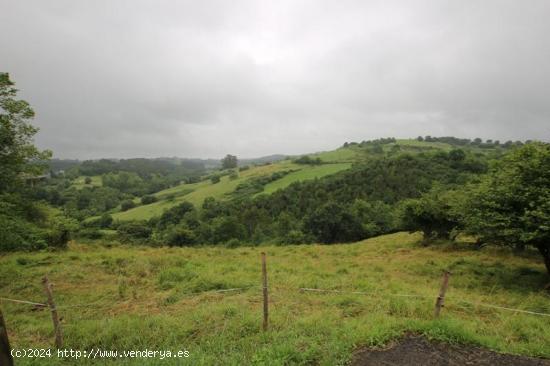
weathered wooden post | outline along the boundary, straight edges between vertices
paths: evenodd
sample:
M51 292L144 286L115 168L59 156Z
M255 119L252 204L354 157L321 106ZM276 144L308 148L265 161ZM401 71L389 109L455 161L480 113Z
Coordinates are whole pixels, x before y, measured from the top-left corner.
M439 317L439 316L441 309L444 305L444 300L448 285L450 273L449 271L445 271L443 275L443 279L439 294L436 300L435 309L435 310L434 314L436 318Z
M48 304L50 308L53 323L55 332L55 344L58 349L63 348L62 330L54 300L52 290L52 286L49 281L47 276L44 276L42 282L43 282L48 301Z
M262 266L262 273L263 295L263 329L265 332L268 328L268 289L267 276L266 259L266 255L263 251L261 254Z
M11 353L11 348L9 342L6 325L3 316L2 310L0 308L0 365L5 366L14 366L13 359Z

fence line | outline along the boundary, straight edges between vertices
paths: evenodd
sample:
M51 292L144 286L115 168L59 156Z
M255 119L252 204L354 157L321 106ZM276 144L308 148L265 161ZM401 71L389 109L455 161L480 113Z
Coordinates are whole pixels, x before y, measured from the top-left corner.
M348 291L331 289L309 288L296 288L277 286L272 287L272 289L284 289L292 291L326 293L350 294L361 295L377 295L378 298L391 297L426 298L430 299L435 297L430 295L410 294L388 294L380 296L379 293L362 291ZM451 304L455 301L459 303L463 303L475 306L479 306L503 310L533 315L550 317L550 313L546 313L506 307L498 305L479 302L474 302L452 296L445 299L451 300ZM185 297L194 296L203 294L232 292L257 288L261 290L262 286L247 286L247 287L213 290L188 293L181 296ZM21 304L31 305L41 307L46 307L49 305L41 303L24 300L0 297L0 301L6 301ZM58 309L65 309L79 307L91 307L105 300L97 300L99 301L85 303L66 305L59 305L55 307ZM136 301L130 301L133 303L141 303Z
M379 294L374 292L356 291L347 291L330 289L308 288L297 288L301 292L311 292L334 293L348 294L371 295L377 295ZM425 298L433 298L433 295L406 294L387 294L384 296L377 296L380 297L387 297L391 296L398 297Z
M48 305L41 303L34 302L23 300L13 299L9 298L1 297L0 298L1 301L5 301L17 303L26 304L43 307L45 307Z
M537 312L525 310L510 308L497 305L483 303L477 302L471 302L464 300L457 300L460 302L476 306L479 306L504 310L522 313L533 315L543 316L550 317L550 314L547 313Z
M90 307L106 300L100 300L93 302L89 302L78 304L56 306L52 291L52 286L46 275L42 280L48 300L48 304L41 303L24 300L0 297L0 301L6 301L21 304L37 306L44 308L48 306L50 307L56 338L56 348L61 348L63 344L61 322L57 312L58 309L64 309L76 307ZM183 294L182 297L196 296L203 294L224 293L247 290L254 288L261 288L263 295L263 330L267 332L269 311L267 270L266 261L266 256L263 251L261 254L261 261L262 285L258 286L254 285L236 288L223 289L202 291ZM380 291L373 292L361 291L348 291L332 289L308 288L304 287L298 288L292 288L280 286L273 286L272 289L284 289L293 291L297 290L301 292L329 293L363 295L369 295L377 298L398 297L433 299L433 295L409 294L380 294ZM492 304L488 304L480 302L472 302L458 298L456 301L475 306L481 306L501 310L512 311L518 313L540 316L550 317L550 314L546 313L511 308ZM445 270L439 294L436 298L434 317L438 317L442 307L444 306L445 296L451 273ZM0 357L5 357L4 346L0 351ZM136 304L138 301L130 301L130 303ZM6 332L5 341L8 342Z

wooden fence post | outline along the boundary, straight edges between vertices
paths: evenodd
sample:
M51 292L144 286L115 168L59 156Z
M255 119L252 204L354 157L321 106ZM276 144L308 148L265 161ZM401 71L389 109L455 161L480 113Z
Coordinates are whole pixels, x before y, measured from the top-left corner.
M14 366L13 359L11 353L11 348L9 342L7 331L2 312L0 308L0 365L5 366Z
M443 275L443 279L439 293L438 297L437 297L435 306L435 310L434 314L436 318L439 317L440 312L442 307L444 306L444 302L445 296L447 290L450 273L449 271L445 271Z
M261 254L262 266L262 272L263 294L263 329L265 332L268 328L268 289L267 276L266 259L266 255L263 251Z
M44 285L45 291L47 295L48 303L50 309L55 332L55 344L58 349L63 348L62 330L54 300L53 298L52 287L51 283L49 281L47 276L44 276L42 281Z

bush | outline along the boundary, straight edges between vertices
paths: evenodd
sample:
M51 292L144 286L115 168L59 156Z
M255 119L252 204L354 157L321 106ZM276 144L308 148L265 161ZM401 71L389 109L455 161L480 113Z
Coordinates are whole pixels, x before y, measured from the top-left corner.
M118 226L117 231L122 239L131 241L148 239L152 233L152 229L148 226L146 222L140 221L133 221L129 222L122 223Z
M105 229L109 228L112 224L113 223L113 219L111 215L106 213L105 213L99 218L98 223L100 228Z
M92 182L92 181L91 177L86 177L84 181L85 184L91 184Z
M71 237L70 235L69 224L61 220L58 219L50 223L50 227L44 230L43 236L45 241L47 245L51 247L62 248L66 248L67 244Z
M141 203L144 205L150 204L156 202L157 200L158 199L154 196L150 195L146 195L141 198Z
M247 166L243 166L239 167L239 172L245 171L250 169L250 166L246 165Z
M229 179L231 180L235 180L239 178L239 176L237 172L236 171L232 171L230 175L229 174Z
M103 213L100 217L96 218L88 219L82 222L81 226L85 228L100 228L105 229L110 228L113 222L113 219L111 215L107 213Z
M282 243L285 244L302 244L308 242L306 236L302 231L298 230L290 230L283 238Z
M220 177L217 175L211 177L211 182L214 184L216 184L220 182Z
M228 248L236 248L242 245L240 241L237 239L233 238L226 242L225 246Z
M216 217L212 222L212 234L211 241L214 243L223 243L227 242L232 239L242 239L245 237L246 233L245 227L233 216Z
M323 163L319 157L315 158L311 158L310 156L305 155L298 158L293 161L293 162L297 164L304 164L315 165Z
M103 237L103 233L99 230L95 228L83 228L85 229L81 229L78 233L78 236L89 239L100 239Z
M121 211L123 211L123 212L133 208L136 206L133 200L126 200L121 203Z
M47 243L42 234L41 230L36 226L18 217L12 217L0 213L0 251L31 250L42 249L47 247Z
M355 216L349 212L341 205L334 202L329 202L316 210L307 217L305 221L305 228L319 241L325 243L330 243L355 241L363 238L364 232L361 224Z
M194 206L190 203L185 201L165 211L164 211L157 223L158 228L162 229L172 225L178 224L182 220L186 213L194 211Z
M174 227L169 228L163 236L164 243L170 246L184 246L191 245L195 244L196 240L196 236L195 236L194 232L185 225L172 226Z

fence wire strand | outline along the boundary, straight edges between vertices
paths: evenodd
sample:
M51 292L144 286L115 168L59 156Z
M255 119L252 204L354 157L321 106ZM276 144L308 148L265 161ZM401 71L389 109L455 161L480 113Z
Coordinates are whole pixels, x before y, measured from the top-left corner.
M281 289L293 291L321 293L351 294L358 295L365 295L374 296L379 298L390 297L420 298L424 299L437 297L434 295L408 294L392 294L380 295L378 291L374 292L360 291L348 291L332 289L328 289L297 287L271 286L270 290L276 289ZM446 297L447 303L453 304L452 301L456 301L456 305L465 304L490 308L538 316L550 317L549 313L538 312L534 311L518 309L492 304L480 302L475 302L452 297ZM212 290L182 294L182 297L191 297L206 294L226 293L230 292L243 291L256 288L261 290L262 286L256 285L236 288ZM55 307L60 310L80 307L92 307L106 300L99 300L94 302L88 302L77 304L59 305ZM0 300L19 304L30 305L47 308L47 304L24 300L0 297ZM142 303L137 301L130 301L135 304Z

